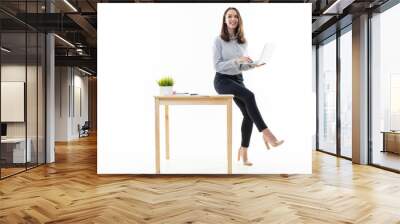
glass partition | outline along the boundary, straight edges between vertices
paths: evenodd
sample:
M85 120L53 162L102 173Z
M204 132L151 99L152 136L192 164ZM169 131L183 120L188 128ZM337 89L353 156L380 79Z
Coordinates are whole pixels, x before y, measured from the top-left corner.
M400 77L400 64L398 60L400 57L400 34L398 31L398 21L400 21L400 4L399 4L382 13L373 15L371 19L372 58L371 89L371 117L372 123L371 128L372 152L371 156L372 164L400 171Z
M336 42L335 35L324 43L320 44L318 48L318 149L327 152L336 154Z
M341 145L340 149L341 155L350 158L352 157L352 38L351 25L340 37L340 119L341 123L340 126L341 130L340 133Z
M38 47L37 49L38 41L38 36L36 32L28 32L27 35L27 100L27 139L28 146L27 148L30 152L30 158L27 164L27 168L33 167L37 165L37 161L38 153L37 154L38 146L37 140L38 128L38 100L37 102L38 94L38 87L37 89L38 81Z
M1 49L0 64L1 98L0 115L2 137L0 147L0 177L1 179L41 164L45 163L45 62L46 58L45 45L46 44L45 35L33 27L18 20L7 14L0 12L0 43ZM23 16L24 12L33 13L44 13L44 1L1 1L0 6L10 9L14 9L17 16ZM34 19L38 17L31 17Z
M37 109L38 107L37 116L38 114L37 121L37 126L38 130L37 139L38 154L37 159L38 164L44 164L46 160L45 149L45 92L46 94L45 87L46 87L45 80L46 82L45 75L46 56L45 47L46 41L44 33L38 33L38 61L37 70L38 68L37 85L38 96L37 98L38 102Z
M4 177L26 170L26 162L30 162L31 152L28 147L27 151L26 130L26 82L27 67L26 64L26 36L25 32L13 33L3 33L1 35L1 88L1 121L2 127L1 152L1 175Z

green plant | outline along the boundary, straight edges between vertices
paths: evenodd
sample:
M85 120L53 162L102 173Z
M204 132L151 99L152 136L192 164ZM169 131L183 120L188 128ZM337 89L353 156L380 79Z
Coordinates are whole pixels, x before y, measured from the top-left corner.
M159 80L157 82L159 86L172 86L174 85L174 81L172 77L166 76L164 77L163 77Z

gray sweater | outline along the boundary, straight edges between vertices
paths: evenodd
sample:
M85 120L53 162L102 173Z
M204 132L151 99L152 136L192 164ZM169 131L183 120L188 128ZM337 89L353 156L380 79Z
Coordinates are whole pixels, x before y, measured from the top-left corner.
M236 75L242 73L242 71L248 70L254 68L254 66L246 64L237 64L236 59L242 56L247 56L247 43L243 44L239 44L236 39L231 40L228 42L224 41L220 36L216 37L214 42L213 51L214 67L217 72L229 75Z

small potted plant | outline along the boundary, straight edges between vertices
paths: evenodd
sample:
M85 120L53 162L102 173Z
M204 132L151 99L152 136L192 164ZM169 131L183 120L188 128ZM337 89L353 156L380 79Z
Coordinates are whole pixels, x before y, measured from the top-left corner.
M174 81L172 77L166 76L164 77L163 77L159 80L157 82L160 87L160 95L173 95L173 89Z

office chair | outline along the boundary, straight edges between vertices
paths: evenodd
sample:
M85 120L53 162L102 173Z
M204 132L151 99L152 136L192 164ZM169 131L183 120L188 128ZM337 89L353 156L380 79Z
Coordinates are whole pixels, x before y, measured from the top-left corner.
M90 128L89 121L85 121L84 125L81 128L79 124L78 125L79 134L79 138L82 137L86 137L90 134L88 132Z

